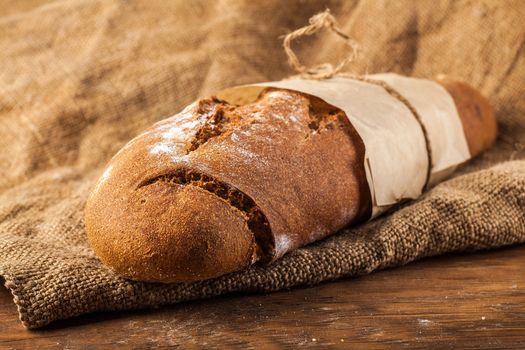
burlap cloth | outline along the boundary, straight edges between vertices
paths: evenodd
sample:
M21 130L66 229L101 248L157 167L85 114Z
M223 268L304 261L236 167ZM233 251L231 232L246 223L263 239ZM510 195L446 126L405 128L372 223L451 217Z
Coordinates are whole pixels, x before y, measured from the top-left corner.
M13 295L25 327L41 327L52 321L94 311L151 307L238 291L266 292L361 274L446 252L491 248L525 241L525 160L525 96L525 4L521 1L367 1L359 2L247 1L145 1L139 2L71 0L47 3L14 1L0 4L0 273ZM278 37L305 24L310 15L330 7L344 30L360 43L366 56L350 68L357 73L391 71L427 78L443 72L474 85L490 98L496 109L501 133L496 147L460 170L460 175L432 189L423 198L377 221L344 231L333 237L290 254L269 267L250 270L199 283L166 285L135 283L117 277L97 260L86 241L83 220L83 207L89 192L108 159L126 142L155 121L175 113L196 98L236 84L279 79L291 74ZM345 48L336 36L324 34L301 41L295 48L308 64L340 59Z

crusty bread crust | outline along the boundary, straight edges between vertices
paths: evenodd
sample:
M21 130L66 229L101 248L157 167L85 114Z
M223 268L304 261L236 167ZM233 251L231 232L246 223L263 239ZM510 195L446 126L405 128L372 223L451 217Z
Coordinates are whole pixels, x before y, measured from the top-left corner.
M207 279L243 269L258 261L265 263L273 261L289 251L332 234L344 227L368 219L371 211L371 201L364 168L364 144L342 111L317 98L296 92L278 89L266 89L256 102L241 106L233 106L213 98L198 101L174 117L161 121L130 142L113 159L86 204L85 219L89 242L102 261L123 276L140 281L177 282ZM460 113L471 152L474 156L493 143L495 136L495 118L489 103L472 88L460 83L447 81L442 83L452 95Z
M479 91L465 83L451 79L445 76L438 76L437 81L444 87L445 87L455 102L463 127L469 149L472 157L475 157L492 146L495 142L497 137L497 124L493 108L490 103Z

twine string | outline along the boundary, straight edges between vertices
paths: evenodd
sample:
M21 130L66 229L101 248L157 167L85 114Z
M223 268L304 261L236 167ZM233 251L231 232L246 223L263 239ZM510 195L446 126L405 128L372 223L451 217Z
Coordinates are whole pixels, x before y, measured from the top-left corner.
M302 78L311 79L325 79L333 77L341 71L345 66L356 58L360 49L358 44L346 34L340 30L335 19L328 9L323 12L316 14L309 19L309 24L294 31L286 35L283 40L283 47L287 55L289 64L297 71ZM313 67L307 67L300 62L297 56L291 47L292 41L301 37L312 35L325 27L343 39L345 43L350 49L350 53L335 67L329 63L323 63Z
M417 111L405 97L389 84L381 80L372 79L364 75L358 75L342 72L342 69L356 58L360 50L359 44L353 40L346 34L340 30L335 19L328 9L323 12L316 14L309 19L309 24L294 31L286 35L283 40L283 48L288 58L288 62L293 69L297 72L299 77L305 79L318 80L327 79L335 77L344 77L380 86L389 94L405 105L410 111L420 126L424 137L427 154L428 163L425 182L422 190L426 189L430 181L433 159L429 136L428 132L420 116ZM323 63L309 68L302 64L291 47L292 41L301 37L312 35L325 27L330 30L343 39L346 45L350 47L350 53L335 67L329 63Z

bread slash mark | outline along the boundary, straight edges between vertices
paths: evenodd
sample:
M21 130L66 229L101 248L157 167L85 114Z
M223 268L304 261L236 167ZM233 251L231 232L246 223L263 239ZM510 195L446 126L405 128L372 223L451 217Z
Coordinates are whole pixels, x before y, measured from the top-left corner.
M229 104L225 101L213 97L199 101L199 107L197 114L205 117L205 122L197 131L194 137L186 151L187 154L196 150L201 146L206 143L212 138L216 137L222 134L227 130L229 125L233 123L234 125L238 123L241 118L234 113L233 114L235 106Z
M269 223L265 215L262 211L256 204L253 199L238 189L235 188L210 176L192 170L180 169L169 174L161 175L142 183L138 188L157 183L161 183L186 186L195 186L205 190L217 196L238 210L242 212L246 219L248 227L254 235L257 245L257 254L262 262L266 262L270 261L275 245Z

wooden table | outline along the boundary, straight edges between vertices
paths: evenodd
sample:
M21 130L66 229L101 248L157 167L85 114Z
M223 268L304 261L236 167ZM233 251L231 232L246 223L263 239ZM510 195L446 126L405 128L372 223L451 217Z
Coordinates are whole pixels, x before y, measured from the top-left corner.
M202 301L186 303L154 310L94 314L57 322L41 330L31 331L25 330L20 323L9 293L3 289L0 294L0 347L19 349L72 348L148 348L174 346L185 348L262 348L275 349L300 345L307 347L348 348L488 348L525 349L525 245L495 251L471 254L452 255L428 259L398 268L382 271L358 278L339 281L308 288L297 289L265 295L235 295Z

